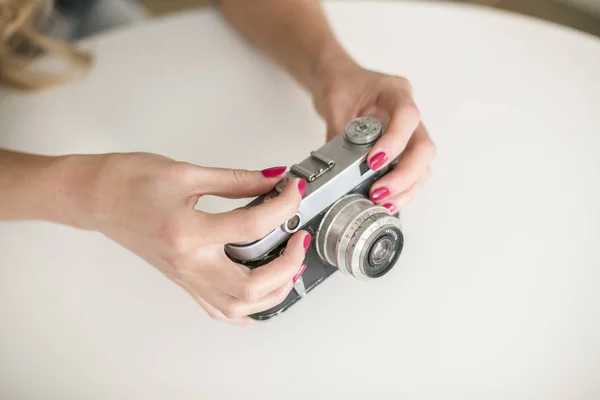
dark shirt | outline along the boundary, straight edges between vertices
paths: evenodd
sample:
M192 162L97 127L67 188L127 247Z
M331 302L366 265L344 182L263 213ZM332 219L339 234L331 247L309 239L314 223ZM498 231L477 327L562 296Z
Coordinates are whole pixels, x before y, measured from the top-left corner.
M66 14L80 17L88 13L92 7L96 4L98 0L56 0L55 5L58 10Z

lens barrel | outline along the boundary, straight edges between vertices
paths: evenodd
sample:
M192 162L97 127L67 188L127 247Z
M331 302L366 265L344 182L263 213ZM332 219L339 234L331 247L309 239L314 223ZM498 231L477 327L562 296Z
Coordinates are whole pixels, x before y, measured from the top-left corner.
M316 246L319 256L331 265L336 267L343 273L354 277L359 280L369 280L381 277L391 270L396 263L402 251L404 239L399 219L391 214L386 208L376 205L364 196L358 194L346 195L339 200L327 211L320 224L316 237Z

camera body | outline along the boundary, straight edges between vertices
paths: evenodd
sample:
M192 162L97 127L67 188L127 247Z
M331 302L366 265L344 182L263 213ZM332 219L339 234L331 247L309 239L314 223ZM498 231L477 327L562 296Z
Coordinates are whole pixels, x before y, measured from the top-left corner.
M369 169L366 158L373 145L383 133L383 127L377 119L369 117L361 117L350 122L343 132L298 164L293 165L285 176L272 191L253 200L246 207L256 206L277 196L291 178L304 178L307 182L305 193L298 212L295 216L261 239L249 242L226 244L225 253L233 260L251 268L258 268L278 257L284 250L291 235L301 229L309 232L313 238L305 257L306 269L285 300L276 306L250 316L257 320L268 320L287 310L336 271L362 281L367 281L381 277L391 270L396 263L403 249L404 238L398 214L393 215L385 208L374 204L369 198L369 190L373 183L394 168L392 163L377 171Z

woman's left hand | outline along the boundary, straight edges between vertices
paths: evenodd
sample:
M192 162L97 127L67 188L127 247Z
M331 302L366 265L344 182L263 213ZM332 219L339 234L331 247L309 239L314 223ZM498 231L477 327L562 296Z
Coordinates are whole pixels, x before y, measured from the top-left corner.
M408 80L401 77L383 74L367 70L348 60L330 62L312 91L316 109L327 122L329 140L341 133L349 121L360 116L372 116L380 119L387 128L386 132L376 143L366 158L372 170L378 170L399 157L398 163L392 171L374 183L370 190L371 199L376 203L384 206L393 212L399 211L410 203L428 178L430 173L430 164L435 156L435 147L426 129L420 119L420 113L413 100L411 86Z

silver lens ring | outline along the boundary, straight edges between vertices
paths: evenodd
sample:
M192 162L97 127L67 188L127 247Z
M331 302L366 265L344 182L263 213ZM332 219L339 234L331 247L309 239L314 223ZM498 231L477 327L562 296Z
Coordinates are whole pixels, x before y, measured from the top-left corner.
M352 250L347 253L347 262L351 269L351 274L359 280L364 281L375 279L366 272L365 261L368 257L368 253L375 240L383 233L385 233L395 238L395 242L402 244L403 240L401 237L401 226L400 222L397 218L390 215L386 211L386 215L377 214L364 221L362 228L354 234L347 248ZM402 249L392 249L399 252Z
M365 209L353 218L351 222L347 224L336 248L336 255L337 267L341 270L346 270L351 275L358 279L363 280L360 276L362 274L359 267L352 265L353 256L356 251L356 241L355 237L357 232L364 230L365 225L368 227L371 217L376 217L380 215L389 215L389 212L384 207L376 206L371 202L371 207ZM358 252L359 253L363 252L361 247Z
M373 204L363 196L358 194L351 194L343 197L333 204L322 219L316 234L316 247L319 257L333 266L337 265L336 256L337 244L348 222L348 216L357 213ZM343 273L349 274L350 271L342 270Z

